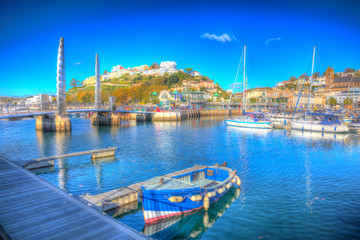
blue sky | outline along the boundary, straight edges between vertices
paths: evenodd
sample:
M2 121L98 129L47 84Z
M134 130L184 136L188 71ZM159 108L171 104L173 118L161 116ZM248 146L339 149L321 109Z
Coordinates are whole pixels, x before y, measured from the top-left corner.
M190 67L209 77L226 89L230 88L234 80L243 45L247 44L247 72L249 87L266 86L273 86L276 82L286 80L293 75L297 76L310 71L313 45L317 46L318 54L316 58L315 72L324 72L329 65L337 71L342 71L347 67L360 69L360 1L236 1L178 1L75 1L9 1L5 0L0 2L0 95L15 95L20 96L41 93L56 93L56 61L60 36L65 38L65 57L67 86L72 78L82 80L94 74L95 53L99 54L101 72L119 64L128 67L164 61L176 61L179 69Z

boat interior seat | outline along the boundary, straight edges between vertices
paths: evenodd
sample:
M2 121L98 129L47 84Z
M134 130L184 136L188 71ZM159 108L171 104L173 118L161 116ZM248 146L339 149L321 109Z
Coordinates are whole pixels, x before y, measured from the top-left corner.
M216 183L216 181L204 178L200 178L200 179L195 180L190 183L195 184L202 188L204 187L208 187L210 184L215 183Z

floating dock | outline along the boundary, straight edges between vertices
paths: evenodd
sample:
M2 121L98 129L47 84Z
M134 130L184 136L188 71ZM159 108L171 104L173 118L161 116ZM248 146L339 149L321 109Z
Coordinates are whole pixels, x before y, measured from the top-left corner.
M96 209L92 208L65 192L54 186L30 172L7 159L0 156L0 239L150 239L144 235Z
M82 196L85 200L97 206L102 211L108 211L128 204L133 202L137 202L141 185L146 181L141 182L137 183L106 192L101 194L95 195L88 195ZM196 166L185 169L175 172L161 176L162 177L171 177L183 174L203 168L207 166L197 165Z
M24 168L29 169L27 170L34 169L47 167L51 167L54 166L54 160L59 159L77 156L91 154L91 158L94 159L109 157L115 156L115 151L119 149L111 146L110 148L93 150L78 152L72 153L53 156L38 158L31 160L23 162L21 164Z

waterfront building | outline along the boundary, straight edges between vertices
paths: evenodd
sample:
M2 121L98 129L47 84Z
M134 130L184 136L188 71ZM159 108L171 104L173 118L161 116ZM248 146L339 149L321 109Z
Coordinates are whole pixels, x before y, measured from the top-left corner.
M360 77L356 77L350 74L349 76L334 77L334 69L329 67L326 72L326 90L329 91L348 91L352 88L360 87Z
M174 97L171 93L171 92L167 90L164 90L160 92L158 96L158 98L160 102L173 101L176 99Z
M360 100L360 91L340 91L342 92L337 92L332 96L337 100L337 104L342 105L344 104L344 100L347 98L348 98L352 99L353 103L357 105L359 104Z
M25 104L28 106L41 106L39 107L43 110L48 110L50 107L51 102L52 104L52 96L50 96L47 94L39 94L28 98L25 100Z

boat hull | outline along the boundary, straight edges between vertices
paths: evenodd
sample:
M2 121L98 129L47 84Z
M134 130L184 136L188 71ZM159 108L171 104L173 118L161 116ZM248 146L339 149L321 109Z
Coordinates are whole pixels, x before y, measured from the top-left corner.
M226 119L225 121L229 126L233 126L246 128L250 128L267 129L272 129L273 127L270 121L268 122L252 122L242 121Z
M202 209L204 206L204 200L205 196L209 196L209 205L219 200L229 191L232 186L238 187L235 174L230 174L228 170L220 174L227 174L226 180L214 186L214 188L209 188L197 187L182 189L150 189L145 186L141 186L142 192L143 211L144 215L145 223L153 223L165 218L171 217L191 212L192 211ZM181 200L173 202L172 197L180 198ZM209 193L216 193L210 197ZM217 172L221 172L220 168ZM198 199L194 199L195 196Z
M292 122L291 124L291 128L295 130L308 131L320 132L337 133L346 133L350 132L349 128L347 126L343 125L336 124L332 125L327 125L315 123L303 122Z

